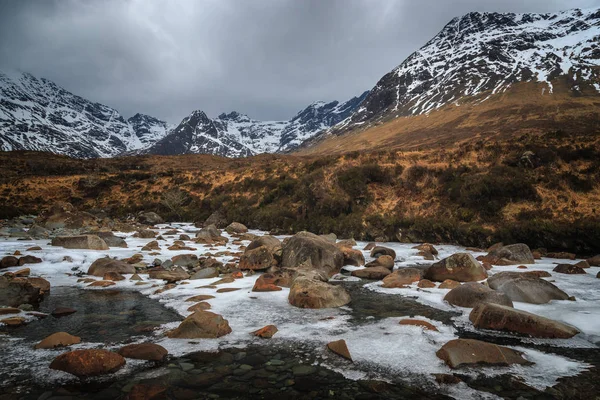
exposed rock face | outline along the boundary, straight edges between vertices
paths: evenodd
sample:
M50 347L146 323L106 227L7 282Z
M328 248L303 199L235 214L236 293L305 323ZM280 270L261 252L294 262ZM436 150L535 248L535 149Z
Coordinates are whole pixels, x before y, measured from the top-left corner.
M519 364L521 365L530 364L519 352L506 347L471 339L455 339L443 345L442 347L436 354L439 358L445 361L447 365L453 368L482 365L507 366L514 364Z
M552 271L564 274L586 274L586 272L583 268L576 265L566 264L558 264Z
M349 351L346 343L345 340L341 339L336 341L330 342L327 344L327 348L334 353L337 354L346 359L352 361L352 358Z
M533 255L530 249L526 244L519 243L501 247L496 249L489 252L488 257L495 257L503 260L507 260L513 264L534 264L535 262Z
M69 345L77 344L81 342L81 338L76 336L71 335L65 332L57 332L47 337L33 347L36 349L50 349L60 347L71 346Z
M5 276L0 276L0 305L3 305L11 307L17 307L22 304L31 304L36 305L42 300L40 288L33 285L24 278L15 278L11 279Z
M250 249L246 249L244 253L240 258L239 267L242 270L264 270L269 268L277 264L273 255L267 246L262 246Z
M59 370L81 377L89 377L103 375L112 373L123 367L126 363L124 358L119 354L105 350L95 349L87 349L85 350L77 350L62 354L54 359L50 366L51 369Z
M139 215L138 216L138 221L143 224L151 225L160 224L164 222L163 218L154 212L146 212Z
M483 266L469 253L457 253L431 265L424 273L424 278L434 281L442 282L447 279L451 279L456 281L463 282L479 281L487 278L487 273Z
M107 273L129 274L133 274L137 271L134 266L123 261L111 259L112 258L104 257L106 258L101 258L93 262L89 268L87 273L94 276L103 277Z
M336 286L317 280L304 277L297 277L292 284L288 298L291 305L301 308L327 308L340 307L349 303L351 299L349 295L344 288L340 286Z
M62 236L56 237L52 240L51 244L54 246L59 246L70 249L80 249L103 250L108 250L109 248L105 241L99 237L95 235L80 235L78 236Z
M136 359L159 362L164 360L168 356L168 351L163 347L159 345L151 343L144 343L140 344L133 344L122 347L118 352L120 355L126 358Z
M370 257L377 258L385 255L392 257L395 261L396 255L396 254L394 250L383 246L376 246L371 249Z
M504 293L493 290L486 286L476 282L468 282L457 287L448 292L444 298L444 300L451 304L456 306L472 308L481 303L492 303L504 305L510 307L514 306L509 297Z
M232 223L228 225L225 229L226 232L230 234L241 234L246 233L248 232L248 228L244 225L238 222L232 222Z
M330 276L338 273L343 265L344 257L342 252L338 249L336 245L318 236L308 232L300 232L289 239L282 249L282 259L281 266L285 268L303 270L315 270L320 271Z
M352 271L351 275L354 276L365 279L375 280L379 280L383 279L390 274L392 274L390 270L384 267L378 266L380 267L370 267L359 270Z
M402 268L395 271L388 275L383 279L383 283L382 287L387 288L404 288L411 284L420 280L423 275L423 271L419 269L413 268Z
M534 304L545 304L552 300L567 300L570 296L551 283L540 278L522 273L504 271L493 275L487 281L490 288L504 293L513 301L524 302Z
M506 331L539 338L571 338L580 332L575 328L562 323L527 312L497 304L483 303L479 303L470 313L469 318L476 328Z
M208 311L197 311L186 318L178 327L167 334L168 337L173 338L191 339L200 338L217 338L231 333L231 329L227 321L221 316Z

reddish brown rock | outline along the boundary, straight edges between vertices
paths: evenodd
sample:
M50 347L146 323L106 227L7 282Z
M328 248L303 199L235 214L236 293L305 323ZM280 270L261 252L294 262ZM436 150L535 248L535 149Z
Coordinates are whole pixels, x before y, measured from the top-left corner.
M231 333L231 329L227 321L221 316L208 311L197 311L189 316L175 329L169 332L167 336L171 338L182 338L186 339L205 338L217 338Z
M72 308L66 307L56 307L51 313L52 316L56 317L60 317L67 316L73 314L77 312L77 310Z
M0 323L6 324L6 325L15 327L18 326L25 325L27 322L25 318L21 317L11 317L0 320Z
M423 279L419 281L420 282L416 285L420 288L435 288L436 286L436 284L427 279Z
M352 271L351 275L357 277L364 279L376 280L380 280L391 274L391 272L388 268L380 266L375 267L368 267L363 269Z
M240 290L240 288L221 288L216 291L216 293L226 293Z
M205 311L211 309L211 305L208 302L202 301L191 306L186 310L192 312L201 311Z
M564 274L586 274L586 271L582 268L578 266L570 264L558 264L552 271Z
M4 308L0 308L0 315L18 314L22 311L20 309L13 307L6 307Z
M30 268L26 268L13 272L14 276L19 277L28 277L30 274L31 273Z
M344 257L343 265L361 266L365 264L365 259L363 253L359 250L346 247L342 247L338 246L342 252Z
M435 326L430 323L426 321L414 319L404 319L398 322L400 323L398 324L403 325L418 326L424 328L422 329L438 332L438 330Z
M215 298L215 296L209 295L197 295L184 300L187 302L199 302Z
M443 345L436 355L452 368L457 368L465 366L508 366L514 364L518 364L522 365L531 364L522 355L522 353L509 348L477 340L469 339L455 339Z
M301 308L327 308L340 307L350 302L350 296L343 287L329 284L328 283L305 277L300 277L295 279L290 289L288 300L291 305Z
M472 308L473 307L480 303L493 303L500 304L512 307L513 303L507 295L501 292L495 291L484 285L476 282L468 282L455 288L448 292L444 298L444 301L456 306Z
M57 332L47 337L33 347L36 349L50 349L60 347L64 347L80 343L82 338L75 336L71 335L65 332Z
M135 384L131 389L126 398L126 400L167 400L167 392L168 388L166 386L158 384Z
M390 271L393 270L395 264L394 260L391 256L387 255L382 255L377 258L377 259L366 264L366 267L380 267L378 266L384 267L390 270Z
M20 266L27 264L31 264L40 263L42 262L42 259L34 256L28 255L19 257L18 264Z
M118 281L125 280L125 277L124 277L118 273L114 272L108 272L103 275L103 280L110 281Z
M50 366L51 369L63 371L81 377L88 377L109 374L117 371L125 365L125 359L119 354L105 350L97 349L89 349L85 350L77 350L62 354L54 359Z
M149 271L149 275L150 279L161 279L171 283L177 282L183 280L189 279L190 275L181 267L178 267L172 270L166 270L162 268L157 268Z
M165 360L169 352L163 347L159 345L151 343L143 343L141 344L133 344L122 347L118 352L121 356L127 358L159 362Z
M128 263L123 261L116 260L106 257L95 260L89 268L87 273L94 276L103 277L105 273L114 272L120 274L134 274L136 271L135 267Z
M276 264L275 260L270 250L265 246L261 246L256 248L246 250L240 259L239 268L242 270L263 270L267 269Z
M391 257L395 260L396 256L396 254L394 250L383 246L376 246L371 249L370 256L374 258L377 258L383 255L387 255Z
M461 283L453 280L448 279L446 280L445 280L440 284L438 288L443 289L453 289L461 285Z
M422 270L414 268L402 268L395 271L388 275L383 279L383 283L382 287L387 288L405 288L410 285L414 282L421 280L423 272Z
M352 358L350 354L346 343L345 340L341 339L340 340L334 341L327 344L327 348L334 353L337 354L346 359L352 361Z
M252 335L263 338L271 338L278 330L276 326L274 325L268 325L256 331L252 332Z
M156 240L152 240L154 241L151 241L144 246L142 247L142 251L149 251L156 250L160 250L160 247L157 241Z
M283 289L274 283L276 279L273 275L269 274L263 274L257 278L253 287L252 292L263 292L280 291Z
M575 260L576 258L576 254L567 252L551 252L546 254L546 257L550 258L563 259Z
M13 267L18 266L19 259L17 257L11 256L4 256L0 261L0 269Z
M416 249L422 252L425 252L429 253L433 255L437 255L439 254L437 249L431 244L427 243L423 243L423 244L416 246L412 247L412 249Z
M107 287L112 286L117 284L113 281L102 280L100 281L96 281L87 286L90 287Z

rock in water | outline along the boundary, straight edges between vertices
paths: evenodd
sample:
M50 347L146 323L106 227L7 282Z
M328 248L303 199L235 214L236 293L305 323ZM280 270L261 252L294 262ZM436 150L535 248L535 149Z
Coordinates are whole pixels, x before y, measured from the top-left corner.
M552 270L555 272L566 274L586 274L586 271L581 267L576 265L566 264L559 264Z
M526 365L527 364L532 364L522 357L522 353L509 348L477 340L469 339L454 339L443 345L441 349L436 352L436 355L452 368L457 368L465 366L475 366L479 365L488 366L508 366L514 364Z
M147 212L145 213L141 213L138 217L138 221L143 224L151 225L160 224L164 222L163 218L154 212Z
M299 277L294 280L290 289L288 300L291 305L301 308L327 308L340 307L350 302L350 296L342 286L335 286L328 283L305 277Z
M345 340L341 339L340 340L334 341L327 344L327 348L331 351L351 361L353 361L350 354L346 343Z
M51 369L63 371L81 377L89 377L109 374L115 372L124 366L126 362L124 358L120 355L110 351L98 349L88 349L86 350L77 350L62 354L54 359L50 365Z
M476 328L498 330L521 334L539 338L560 338L564 339L574 337L579 331L575 328L559 322L524 311L496 304L480 303L471 311L469 318Z
M17 257L11 256L4 256L0 261L0 269L4 268L8 268L18 266L19 259Z
M240 258L239 267L242 270L263 270L267 269L276 264L275 260L272 254L266 246L261 246L251 249L246 249L244 253Z
M395 261L396 255L396 254L394 250L383 246L376 246L371 249L370 257L377 258L385 255L392 257Z
M434 281L442 282L447 279L463 282L479 281L487 278L487 273L484 267L469 253L456 253L433 264L425 271L424 278Z
M75 344L81 343L81 338L76 336L71 335L65 332L57 332L47 337L33 347L36 349L49 349L53 348L69 346Z
M263 338L271 338L278 330L276 326L274 325L269 325L251 333L255 336L257 336Z
M189 316L175 329L167 333L167 337L174 338L192 339L197 338L217 338L231 333L231 329L227 321L220 315L207 311L197 311Z
M437 332L439 331L435 326L430 323L426 321L414 319L404 319L399 322L400 325L402 325L417 326L423 328L424 330L428 330Z
M240 223L236 222L232 222L232 223L228 225L225 229L226 232L230 234L241 234L246 233L248 232L248 228L244 225Z
M414 268L402 268L397 270L386 276L383 280L382 287L387 288L405 288L413 283L421 280L423 274L422 270Z
M380 266L376 267L368 267L363 269L352 271L351 275L357 277L365 279L375 280L379 280L383 279L391 273L390 269Z
M344 261L344 255L336 245L318 236L308 232L300 232L290 238L283 247L282 254L282 261L281 266L285 268L309 271L319 271L331 276L339 272L343 265Z
M24 278L17 278L11 279L5 276L0 276L0 306L2 305L10 307L17 307L23 304L37 304L41 301L42 297L40 288L35 286L26 279Z
M468 282L455 288L448 292L443 300L455 306L471 308L481 303L492 303L504 305L509 307L513 307L513 304L510 298L505 294L501 292L493 290L482 284L475 282Z
M535 262L533 255L530 249L527 245L522 243L517 243L519 244L514 244L500 247L489 252L486 257L494 257L500 259L507 260L511 262L511 264L534 264Z
M62 236L56 237L51 241L52 246L59 246L70 249L80 249L103 250L108 250L109 248L105 241L99 237L95 235L81 235L77 236Z
M129 274L135 274L136 270L134 266L123 261L113 259L106 257L95 260L89 268L87 273L94 276L103 277L106 273Z
M159 345L151 343L144 343L140 344L133 344L122 347L118 352L121 356L126 358L137 359L151 361L162 361L168 356L168 351L163 347Z
M493 275L487 281L490 288L504 293L513 301L535 304L545 304L552 300L567 300L570 296L551 283L528 273L521 273L505 271Z

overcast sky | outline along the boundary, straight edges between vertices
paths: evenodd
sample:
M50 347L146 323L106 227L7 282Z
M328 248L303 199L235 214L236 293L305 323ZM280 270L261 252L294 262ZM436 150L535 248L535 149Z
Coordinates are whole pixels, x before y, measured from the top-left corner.
M176 123L193 110L202 109L210 116L236 110L258 119L289 119L298 111L316 100L345 100L372 88L380 78L436 34L451 18L473 11L524 12L549 12L578 7L585 8L600 6L599 0L169 0L0 0L0 68L22 70L54 81L71 92L116 108L126 117L142 112Z

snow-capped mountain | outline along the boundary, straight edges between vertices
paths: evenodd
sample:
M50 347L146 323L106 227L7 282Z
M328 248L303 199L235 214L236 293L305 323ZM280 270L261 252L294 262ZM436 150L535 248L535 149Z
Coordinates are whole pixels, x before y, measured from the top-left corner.
M600 88L600 9L574 10L544 14L487 13L473 12L452 20L433 38L393 70L384 76L371 91L359 109L348 119L333 129L339 131L366 126L380 120L428 113L449 104L458 105L475 97L477 101L483 102L495 94L502 93L517 82L541 82L540 93L549 96L553 94L555 79L567 76L573 94L599 94Z
M246 115L235 112L220 114L216 119L210 119L203 111L195 111L187 117L165 137L150 148L138 152L143 153L167 155L184 154L212 154L229 157L242 157L264 153L285 152L293 149L322 130L327 129L349 117L357 108L367 95L366 91L361 96L355 97L343 103L335 101L330 103L316 102L308 106L289 121L260 121L252 119Z
M166 122L138 114L127 121L113 108L86 100L69 92L50 81L27 73L8 73L0 72L0 150L31 150L46 151L80 158L103 157L111 157L126 151L140 149L148 146L167 134Z

